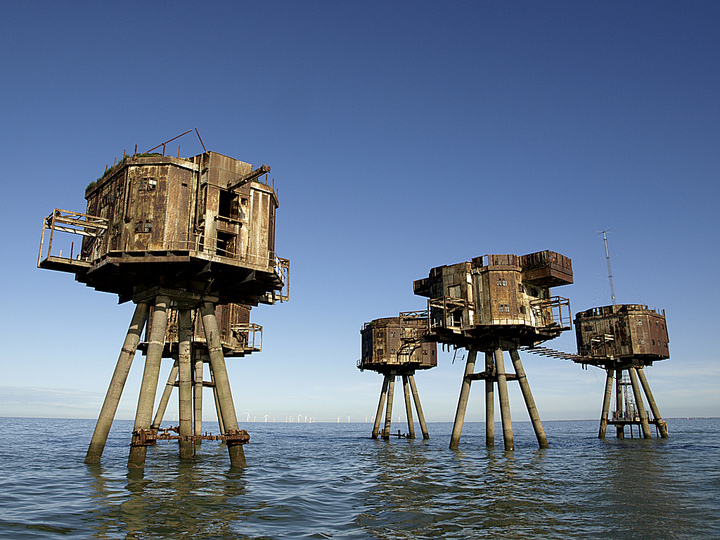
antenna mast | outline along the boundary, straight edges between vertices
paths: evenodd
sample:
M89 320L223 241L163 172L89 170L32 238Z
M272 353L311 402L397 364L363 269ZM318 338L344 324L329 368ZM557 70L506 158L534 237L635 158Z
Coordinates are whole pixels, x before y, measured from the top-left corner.
M611 264L608 246L607 235L607 230L602 231L606 257L607 266L608 272L608 276L612 301L612 305L616 305L615 297L615 293L612 273Z

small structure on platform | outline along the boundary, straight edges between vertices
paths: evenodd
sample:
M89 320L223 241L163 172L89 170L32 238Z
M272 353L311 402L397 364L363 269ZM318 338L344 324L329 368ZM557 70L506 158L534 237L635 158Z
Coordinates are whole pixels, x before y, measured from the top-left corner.
M117 294L120 302L131 301L137 305L86 456L86 463L99 462L146 321L148 329L142 349L146 357L128 464L132 468L144 468L147 446L156 442L163 405L152 418L162 357L172 357L175 361L179 389L181 458L193 457L195 443L203 438L196 429L201 417L201 387L212 386L216 400L219 420L233 466L245 466L242 444L248 441L247 433L239 429L224 357L241 356L260 349L253 344L258 328L249 324L248 309L261 303L270 304L287 299L289 262L275 255L275 218L278 201L275 188L267 183L268 166L255 169L249 164L208 150L191 158L168 157L163 154L129 154L86 189L86 214L56 209L44 220L38 267L74 273L76 280L97 290ZM208 362L211 381L203 381L202 365ZM82 237L81 247L76 250L72 238ZM175 384L172 369L169 381Z
M486 445L494 446L494 393L496 384L498 389L505 450L513 450L514 444L507 389L507 380L518 380L540 447L547 447L547 441L518 352L519 347L535 345L554 338L572 327L569 300L551 295L550 287L573 283L571 259L550 250L520 256L510 254L481 256L466 262L433 268L428 277L414 282L414 293L428 298L429 331L425 339L459 348L463 347L469 350L450 444L451 448L458 448L472 380L484 380L486 388ZM505 373L503 351L509 351L515 370L514 374ZM485 369L477 374L474 369L478 351L485 353Z
M411 400L412 395L423 436L426 440L429 436L414 377L415 370L429 369L437 365L437 348L435 343L422 340L428 331L428 323L427 312L405 312L396 317L376 319L365 324L361 331L362 341L362 355L357 367L361 370L371 370L383 374L384 378L372 433L373 439L379 436L382 415L385 408L385 421L381 436L387 440L390 436L395 381L398 376L402 378L408 427L407 438L415 438L415 433Z
M651 438L650 423L654 424L661 437L668 437L667 425L662 419L644 372L644 368L657 361L669 358L669 340L665 315L644 305L626 304L592 308L576 314L575 320L578 354L574 361L581 364L595 366L605 370L607 375L600 423L599 438L604 438L608 424L616 426L617 438L624 438L624 427L629 426L632 434L632 425L639 425L644 438ZM649 419L642 400L641 385L654 418ZM612 417L609 418L613 389L613 378L615 382L615 405ZM629 375L629 381L622 376L624 371ZM628 386L633 390L631 395Z

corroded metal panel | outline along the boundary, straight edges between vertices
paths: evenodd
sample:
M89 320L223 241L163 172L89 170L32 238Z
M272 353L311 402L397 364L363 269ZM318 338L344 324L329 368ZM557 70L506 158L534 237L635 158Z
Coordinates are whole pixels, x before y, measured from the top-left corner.
M415 314L402 314L398 317L377 319L365 324L361 332L362 356L358 364L358 368L373 370L381 372L391 370L411 372L418 369L428 369L437 365L437 355L436 344L423 339L428 331L428 323L426 317Z
M266 175L270 168L264 165L253 171L251 165L214 152L207 152L191 158L176 158L155 154L127 156L86 190L87 216L107 222L106 230L73 231L83 235L82 249L74 250L74 244L64 254L54 255L49 241L47 256L42 260L43 245L38 265L75 273L77 280L99 290L118 294L122 301L134 298L138 287L147 288L162 283L164 287L215 295L224 303L240 303L254 305L287 299L289 261L278 258L275 252L275 222L278 203L274 187L267 185ZM46 220L46 227L56 226L52 216Z
M619 360L642 365L658 360L669 358L669 338L664 314L659 313L644 306L630 304L598 307L576 314L575 320L578 354L590 358Z
M525 282L550 287L573 283L573 276L571 260L569 258L555 252L547 251L548 250L520 256L523 274L523 278Z
M510 254L491 254L474 258L469 262L432 268L428 277L414 282L414 293L429 298L428 305L430 326L433 339L445 343L466 346L494 347L501 340L517 341L519 345L530 345L555 337L571 327L569 303L565 298L551 296L550 286L572 283L571 260L554 252L545 251L522 256Z

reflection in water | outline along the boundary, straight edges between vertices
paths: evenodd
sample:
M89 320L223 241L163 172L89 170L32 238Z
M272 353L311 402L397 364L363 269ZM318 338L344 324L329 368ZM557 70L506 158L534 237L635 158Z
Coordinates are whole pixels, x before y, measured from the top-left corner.
M164 538L184 535L188 537L237 538L233 524L244 517L240 508L231 501L237 497L242 496L245 490L245 470L228 468L223 446L213 453L208 443L203 448L203 455L194 460L180 461L177 457L176 445L159 446L152 448L153 457L149 459L145 470L127 470L124 476L114 476L100 465L87 466L93 477L93 488L101 505L91 520L96 538Z

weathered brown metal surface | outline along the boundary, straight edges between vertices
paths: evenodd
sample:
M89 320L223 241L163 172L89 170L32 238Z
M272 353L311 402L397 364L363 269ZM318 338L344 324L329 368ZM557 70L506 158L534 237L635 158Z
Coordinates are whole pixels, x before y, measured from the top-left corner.
M653 362L669 358L669 340L665 315L642 305L626 304L593 308L576 314L575 321L578 355L582 357L581 363L606 367L640 366L651 365Z
M429 277L414 281L414 293L428 298L430 329L429 339L458 346L473 347L479 350L493 350L500 344L504 349L531 345L556 337L562 332L571 328L570 302L565 298L551 295L549 287L572 283L572 266L569 258L552 251L542 251L526 255L494 254L474 258L470 261L431 269Z
M422 340L428 332L428 320L425 312L407 312L395 317L377 319L365 324L361 331L362 341L362 356L358 363L358 368L362 370L366 369L385 373L393 372L400 374L420 369L428 369L437 366L437 348L435 343Z
M56 209L44 223L38 266L75 273L77 280L104 292L117 293L122 301L132 299L135 285L149 281L156 284L161 275L166 287L218 295L222 302L254 305L286 300L289 261L279 258L274 252L275 218L278 201L274 188L258 180L270 170L266 165L254 171L251 165L214 152L207 152L191 158L176 158L157 154L127 156L86 190L87 214L74 214ZM56 254L52 242L56 232L82 235L76 253ZM44 245L46 229L51 231L46 251ZM212 271L213 281L206 278Z
M245 444L249 442L250 437L246 430L239 430L233 434L223 435L214 435L210 433L199 435L183 436L179 435L179 427L176 426L157 430L138 430L133 432L133 445L140 446L151 446L155 444L157 440L199 441L208 440L230 442L234 444ZM178 433L177 435L172 435L171 432Z

